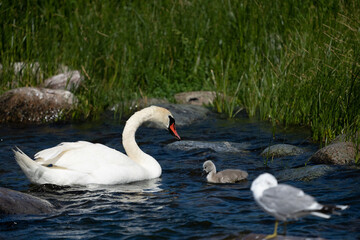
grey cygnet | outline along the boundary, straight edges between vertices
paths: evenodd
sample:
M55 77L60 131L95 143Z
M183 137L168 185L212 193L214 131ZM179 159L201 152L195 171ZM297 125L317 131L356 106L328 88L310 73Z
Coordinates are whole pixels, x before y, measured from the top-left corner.
M221 171L217 173L216 170L215 164L210 160L207 161L203 163L203 169L207 174L208 172L207 178L206 176L208 182L213 183L233 183L238 182L244 180L248 177L248 173L246 171L235 169L228 169Z

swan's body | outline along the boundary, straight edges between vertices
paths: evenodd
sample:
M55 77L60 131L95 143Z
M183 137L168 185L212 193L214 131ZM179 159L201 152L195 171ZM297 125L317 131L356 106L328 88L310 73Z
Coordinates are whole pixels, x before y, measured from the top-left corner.
M55 147L43 150L35 154L35 161L30 158L19 149L14 150L16 160L20 167L31 182L39 184L74 185L103 184L119 184L151 179L160 177L162 170L158 162L152 157L141 150L136 143L135 138L135 132L142 123L146 121L153 121L168 129L173 135L180 139L175 129L175 122L170 112L162 107L151 106L135 113L130 117L125 126L123 133L123 145L127 155L101 144L96 144L84 141L72 142L64 142Z
M228 169L218 172L216 172L216 167L214 163L210 160L207 161L203 163L203 170L207 173L208 173L207 177L207 181L211 183L233 183L238 182L244 180L248 177L248 173L245 171L237 169Z

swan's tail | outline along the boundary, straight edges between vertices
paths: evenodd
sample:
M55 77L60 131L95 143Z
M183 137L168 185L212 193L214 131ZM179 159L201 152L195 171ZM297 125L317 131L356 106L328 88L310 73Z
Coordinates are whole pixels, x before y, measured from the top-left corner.
M43 167L38 163L34 161L34 160L29 157L17 147L15 148L17 149L13 149L13 151L15 155L15 159L25 174L31 182L35 182L34 176L37 176L36 172L40 172L38 171Z

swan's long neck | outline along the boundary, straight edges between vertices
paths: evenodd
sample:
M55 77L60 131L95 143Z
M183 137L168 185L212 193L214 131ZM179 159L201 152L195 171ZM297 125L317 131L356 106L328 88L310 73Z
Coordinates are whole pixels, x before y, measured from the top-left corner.
M132 160L136 162L140 165L150 170L149 168L156 168L151 171L159 171L159 167L161 173L161 168L157 161L152 157L141 150L137 144L135 139L135 135L136 131L140 126L144 122L151 120L154 112L153 108L146 108L132 115L127 121L125 127L123 131L122 140L123 146L127 154Z

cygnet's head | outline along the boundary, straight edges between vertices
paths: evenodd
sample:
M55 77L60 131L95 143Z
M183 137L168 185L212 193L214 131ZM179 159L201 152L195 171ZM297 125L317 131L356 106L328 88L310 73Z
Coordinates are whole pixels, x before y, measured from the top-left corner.
M260 175L253 181L253 182L251 186L251 190L256 198L261 197L263 192L264 191L269 188L274 187L275 187L279 184L278 183L275 177L272 175L268 173L264 173Z
M208 173L216 169L214 163L210 160L206 160L208 161L204 162L203 166L203 170L207 173Z

